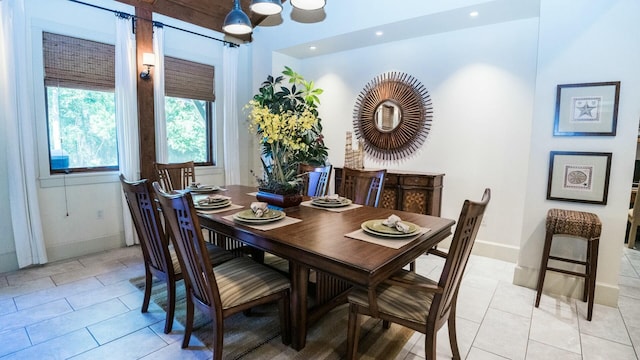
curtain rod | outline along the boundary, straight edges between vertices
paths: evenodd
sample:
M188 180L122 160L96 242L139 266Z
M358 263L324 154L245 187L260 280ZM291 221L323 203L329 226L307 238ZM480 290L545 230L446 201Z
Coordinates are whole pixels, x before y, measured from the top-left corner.
M102 10L111 12L119 16L126 17L130 17L151 22L155 26L167 27L203 37L217 41L221 42L226 45L232 47L239 47L239 44L238 44L220 39L196 32L166 24L137 16L123 12L107 8L77 0L68 0L68 1L88 6Z

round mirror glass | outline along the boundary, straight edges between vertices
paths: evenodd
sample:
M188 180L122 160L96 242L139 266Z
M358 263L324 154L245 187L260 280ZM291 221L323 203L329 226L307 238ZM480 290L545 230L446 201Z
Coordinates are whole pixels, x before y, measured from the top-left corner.
M394 130L399 124L402 118L402 113L401 109L395 102L390 100L386 100L377 106L375 113L375 124L378 129L383 132L389 132Z

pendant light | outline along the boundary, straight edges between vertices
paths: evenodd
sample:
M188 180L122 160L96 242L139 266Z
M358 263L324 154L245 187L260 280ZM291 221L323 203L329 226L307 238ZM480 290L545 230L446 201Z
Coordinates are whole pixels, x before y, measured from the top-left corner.
M251 22L249 18L242 10L239 3L239 0L234 0L234 6L231 12L226 16L222 27L223 31L230 34L239 35L243 35L251 33L252 29Z
M291 5L301 10L316 10L320 9L324 7L326 3L326 0L291 0Z
M275 15L281 13L283 8L280 0L252 0L250 7L251 11L258 14L267 16L271 15Z

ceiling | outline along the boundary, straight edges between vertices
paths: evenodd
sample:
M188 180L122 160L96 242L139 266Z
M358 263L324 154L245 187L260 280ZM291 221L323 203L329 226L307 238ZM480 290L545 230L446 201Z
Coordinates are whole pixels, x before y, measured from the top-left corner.
M134 6L177 19L222 33L222 27L225 17L231 10L233 6L233 0L116 0L119 2ZM266 17L248 11L251 0L240 0L242 9L248 14L254 26L258 24ZM250 41L250 34L246 37L239 37L241 40Z

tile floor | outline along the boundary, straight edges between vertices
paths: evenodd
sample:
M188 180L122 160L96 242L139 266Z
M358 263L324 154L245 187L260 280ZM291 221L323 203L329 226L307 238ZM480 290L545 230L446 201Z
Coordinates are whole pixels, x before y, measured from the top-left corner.
M143 294L129 283L130 278L144 274L139 247L114 250L35 268L0 274L0 359L209 359L211 352L197 344L197 339L192 338L192 349L181 350L182 327L176 322L172 334L163 334L164 312L156 306L146 314L139 313ZM459 296L458 309L458 340L463 358L468 360L519 359L535 360L540 359L637 359L640 347L640 252L625 249L622 263L619 308L612 308L595 304L592 323L585 320L586 307L584 302L544 295L539 309L533 307L535 291L511 284L514 268L513 264L482 257L472 256ZM416 333L396 358L400 360L424 359L424 337ZM418 272L432 277L438 275L443 260L433 256L423 256L418 261ZM438 341L438 359L451 359L446 329L441 329Z

